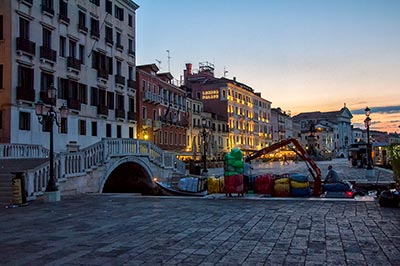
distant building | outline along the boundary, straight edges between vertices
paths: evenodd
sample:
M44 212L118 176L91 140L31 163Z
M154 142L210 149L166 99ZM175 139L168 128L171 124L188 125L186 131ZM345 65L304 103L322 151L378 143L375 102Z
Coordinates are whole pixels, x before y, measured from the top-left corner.
M291 116L287 113L283 111L279 107L277 108L272 108L271 111L271 119L272 133L273 143L281 141L285 139L294 137L293 132L293 125Z
M182 89L172 83L173 78L170 73L158 73L159 69L155 64L137 66L136 79L138 91L137 103L137 107L139 111L139 115L137 119L138 123L138 138L152 141L154 143L164 150L180 151L181 152L186 151L186 139L187 129L189 125L190 116L186 104L186 92Z
M73 142L82 147L89 146L104 137L132 138L136 137L136 106L132 103L136 102L136 91L134 85L136 61L135 46L135 13L138 7L132 0L105 1L95 0L86 1L76 0L50 0L46 1L30 0L7 0L0 3L0 143L27 144L37 144L49 147L49 127L40 125L36 117L34 105L40 98L49 108L49 101L45 91L52 85L58 89L58 98L55 105L57 111L63 104L69 108L69 117L60 121L61 126L56 134L55 151L65 151L68 143Z
M333 152L336 156L345 157L349 154L347 150L351 143L352 135L351 120L353 116L346 106L338 111L326 112L314 112L300 113L292 118L294 123L300 123L300 139L302 144L306 145L307 136L311 134L316 136L317 147L321 150L327 149L328 151Z
M224 120L225 124L221 124L223 131L228 132L225 146L228 150L234 147L238 147L245 152L255 151L271 144L272 140L272 132L270 123L271 115L271 102L261 98L261 93L255 93L251 87L237 81L236 78L231 79L214 77L214 66L209 63L201 63L197 73L193 73L192 68L192 64L186 64L186 68L184 71L184 80L186 89L193 99L200 100L203 102L204 111L214 114L219 122Z

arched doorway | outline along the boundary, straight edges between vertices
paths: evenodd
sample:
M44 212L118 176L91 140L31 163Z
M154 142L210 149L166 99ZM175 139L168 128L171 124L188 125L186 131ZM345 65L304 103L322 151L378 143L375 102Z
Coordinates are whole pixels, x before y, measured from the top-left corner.
M140 164L133 162L127 162L120 165L114 169L108 177L103 187L102 193L132 193L153 194L152 182L151 178L147 172Z

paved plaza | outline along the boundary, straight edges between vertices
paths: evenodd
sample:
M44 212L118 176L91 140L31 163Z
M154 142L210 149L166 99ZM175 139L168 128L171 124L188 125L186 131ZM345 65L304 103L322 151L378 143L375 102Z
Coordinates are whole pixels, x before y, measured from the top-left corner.
M327 201L321 199L305 200L278 200L271 198L245 198L239 197L214 199L206 198L152 197L129 194L91 194L78 196L64 197L61 202L51 204L35 202L23 207L0 209L0 265L230 265L400 265L400 208L380 208L376 201L357 201L353 200Z

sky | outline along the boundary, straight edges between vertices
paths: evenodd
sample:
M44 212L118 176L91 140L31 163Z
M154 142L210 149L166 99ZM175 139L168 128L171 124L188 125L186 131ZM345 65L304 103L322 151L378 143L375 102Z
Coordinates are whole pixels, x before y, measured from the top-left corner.
M365 128L363 121L365 117L364 110L367 106L371 109L372 124L370 129L391 132L400 131L400 0L201 0L133 0L140 6L136 13L136 43L137 65L155 63L161 68L159 72L171 72L174 77L179 80L183 74L186 63L192 63L195 72L201 62L209 62L215 65L215 76L234 79L251 87L257 92L261 92L262 97L272 102L272 107L278 107L294 115L304 112L340 110L345 104L353 114L352 122L356 127Z

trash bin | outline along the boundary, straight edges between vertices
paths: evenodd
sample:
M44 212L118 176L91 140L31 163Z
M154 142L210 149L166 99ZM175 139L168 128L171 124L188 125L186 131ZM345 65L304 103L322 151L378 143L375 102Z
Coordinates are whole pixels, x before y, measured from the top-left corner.
M24 204L26 203L25 184L23 174L23 172L17 172L12 174L16 175L12 178L13 199L13 204L18 205Z

